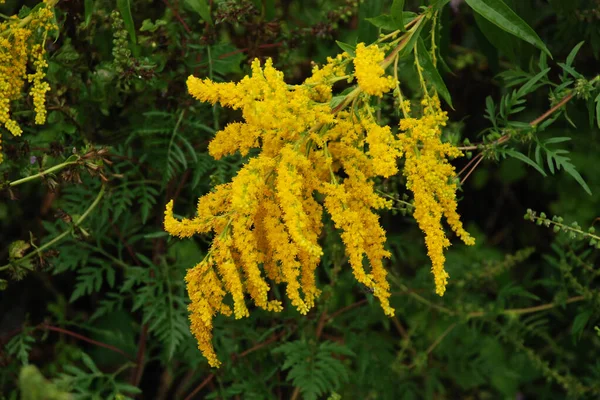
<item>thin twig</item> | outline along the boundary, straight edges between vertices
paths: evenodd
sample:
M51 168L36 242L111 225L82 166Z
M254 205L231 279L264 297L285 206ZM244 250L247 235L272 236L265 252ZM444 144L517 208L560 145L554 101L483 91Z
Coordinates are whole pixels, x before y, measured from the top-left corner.
M147 335L148 329L148 325L144 324L141 331L140 338L138 344L138 348L136 356L136 367L134 368L130 377L130 381L133 386L138 386L141 380L143 374L144 368L144 364L146 344Z
M215 373L212 373L206 377L202 383L195 388L184 400L192 400L197 393L201 390L215 377Z
M481 153L479 153L474 157L458 172L457 176L460 176L463 172L469 168L469 166L479 158L483 156L483 154Z
M509 315L520 315L532 313L542 311L548 310L556 307L563 304L562 303L548 303L546 304L525 308L511 309L503 310L500 314ZM489 313L482 311L478 311L476 312L472 312L466 315L468 318L472 318L483 317ZM585 296L577 296L567 299L564 304L568 304L585 300Z
M464 178L460 180L460 182L462 186L467 179L477 167L481 162L484 158L482 157L480 157L473 167L470 170Z
M177 10L173 7L171 5L168 1L169 0L163 0L163 3L170 9L173 14L174 17L181 23L185 30L188 34L189 34L193 33L186 23L182 18Z
M453 323L432 343L426 351L426 354L429 355L441 342L457 325L457 323Z
M62 333L97 346L105 348L122 355L131 361L135 361L129 355L122 350L114 346L101 342L94 340L82 335L68 330L63 328L58 327L43 323L36 328L42 328L51 331Z

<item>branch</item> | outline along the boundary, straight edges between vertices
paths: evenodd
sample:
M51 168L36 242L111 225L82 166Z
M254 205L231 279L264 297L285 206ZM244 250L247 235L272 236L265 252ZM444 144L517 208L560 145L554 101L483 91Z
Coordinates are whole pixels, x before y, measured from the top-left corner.
M524 308L510 309L504 310L499 314L510 315L508 314L519 315L527 314L531 313L548 310L556 307L563 304L559 303L549 303L545 304L532 307ZM467 318L473 318L482 317L490 313L482 311L478 311L467 314ZM585 300L585 296L576 296L570 298L566 300L564 304L568 304Z
M80 334L70 331L66 329L54 326L44 323L42 323L35 328L40 329L42 328L51 331L62 333L97 346L105 348L122 355L131 361L134 361L129 355L122 350L114 346L101 342L94 340Z
M44 176L55 171L62 169L70 165L78 164L80 160L76 160L72 161L67 161L42 171L34 175L28 176L24 178L11 182L7 185L10 187L16 186L26 182L31 181Z
M59 242L72 232L72 229L65 231L50 241L43 245L37 248L33 252L29 253L25 256L17 260L13 263L9 263L5 265L0 267L0 271L10 268L13 264L17 264L21 262L29 259L41 253L46 249L50 247ZM73 227L79 226L89 215L96 207L99 203L105 192L105 185L102 185L100 191L97 196L93 202L83 214L73 223Z
M567 103L575 96L575 92L573 91L567 95L560 100L557 104L548 110L543 114L534 120L529 123L532 128L538 125ZM500 144L509 140L510 138L510 134L505 134L496 140L488 144L487 146ZM466 146L458 147L459 150L476 150L487 144L484 143L478 143L480 144L470 146Z

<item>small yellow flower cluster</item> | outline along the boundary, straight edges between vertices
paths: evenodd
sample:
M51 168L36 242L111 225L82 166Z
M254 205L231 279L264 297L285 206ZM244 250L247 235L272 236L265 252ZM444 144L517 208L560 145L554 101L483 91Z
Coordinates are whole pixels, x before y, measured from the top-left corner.
M357 114L343 111L334 114L329 103L332 85L338 80L346 78L345 65L349 64L348 55L342 55L313 70L313 75L301 85L289 86L268 59L263 68L257 59L252 64L252 75L244 78L238 83L216 83L208 79L188 78L188 90L196 99L241 110L245 122L231 123L217 133L209 146L209 153L216 158L238 151L245 155L253 148L261 148L260 155L250 159L229 184L220 185L199 200L196 218L177 220L173 217L173 202L167 204L164 225L167 232L182 238L198 233L214 232L215 236L209 253L203 261L188 272L186 280L191 302L189 307L192 331L198 340L200 349L212 366L220 365L211 343L212 320L217 313L243 318L249 314L244 298L246 293L256 306L266 310L278 311L282 309L282 301L270 299L270 282L286 284L287 299L303 315L313 307L320 292L316 285L315 272L323 252L318 240L321 233L323 213L326 208L339 229L356 279L372 290L387 315L394 315L389 303L390 290L382 260L390 254L384 249L385 235L373 210L389 207L390 203L377 195L373 187L373 179L379 176L387 177L397 173L396 160L400 155L399 143L388 127L379 127L369 112ZM234 307L223 302L229 292ZM323 205L316 200L317 193L325 197Z
M385 72L383 68L380 64L385 58L385 53L376 45L365 46L364 43L359 43L356 48L356 57L354 58L355 74L359 87L367 94L380 97L385 93L392 89L396 86L396 81L390 76L384 76Z
M338 54L335 59L330 57L327 58L327 62L324 66L320 68L316 65L313 67L312 76L305 80L305 84L310 86L313 85L313 89L316 93L312 96L315 101L326 102L330 101L332 97L332 91L331 86L336 81L346 76L344 60L348 60L348 54L344 52L345 53Z
M45 98L46 92L50 90L48 83L44 81L46 63L44 44L49 32L57 28L54 22L54 14L52 8L57 0L48 0L43 7L31 12L28 16L21 19L14 16L0 24L0 122L13 136L21 136L22 130L16 121L10 117L10 102L19 98L26 79L31 84L29 92L33 99L36 116L35 124L44 124L46 119ZM33 63L34 73L27 74L27 65L29 61ZM0 163L3 156L0 152Z
M443 252L450 244L442 225L442 217L445 217L448 223L455 233L468 245L474 245L474 240L464 229L457 211L455 173L455 169L446 159L462 156L460 150L448 143L441 143L441 126L445 126L447 119L446 112L441 111L439 100L437 97L423 99L424 113L421 118L407 118L400 121L400 129L405 132L399 139L406 159L404 173L407 179L407 187L413 192L415 207L414 216L420 228L425 234L425 241L432 264L432 270L435 280L436 292L440 296L444 294L449 276L444 268L445 257Z

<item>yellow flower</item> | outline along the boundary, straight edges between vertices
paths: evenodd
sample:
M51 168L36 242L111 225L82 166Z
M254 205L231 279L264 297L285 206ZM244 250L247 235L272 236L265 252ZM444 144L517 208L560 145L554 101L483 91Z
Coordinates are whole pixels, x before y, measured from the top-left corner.
M25 80L32 82L30 94L33 98L36 124L43 124L46 120L45 95L50 89L49 84L44 81L46 69L48 65L45 59L45 51L44 46L48 33L57 28L54 22L54 14L51 8L57 0L47 0L45 5L32 12L28 17L20 19L15 16L0 24L0 123L14 136L22 135L22 130L16 121L10 118L10 102L20 97ZM34 73L27 75L27 66L30 61L33 65ZM0 152L0 162L2 162L2 156Z
M177 220L172 216L173 204L168 202L165 212L165 231L183 238L198 233L214 232L215 236L206 259L188 272L187 280L191 303L189 307L192 331L198 340L199 347L212 366L218 366L219 362L212 346L212 320L218 313L241 318L247 316L246 294L256 307L279 312L283 307L282 301L269 299L272 284L285 283L287 300L302 314L308 314L320 293L314 276L323 252L319 242L325 209L338 228L355 278L372 291L387 316L395 313L389 302L391 293L383 260L391 255L385 249L386 234L375 210L389 208L392 203L375 193L374 183L377 178L392 176L398 172L397 160L404 154L406 158L405 169L409 187L415 194L415 218L426 235L426 242L432 262L438 293L442 292L448 278L444 270L443 249L450 244L441 227L442 215L465 242L473 241L463 228L456 210L455 185L448 182L455 172L445 157L459 156L460 152L448 144L441 144L439 126L444 124L446 116L439 109L439 103L429 105L423 119L403 119L401 127L406 133L397 138L388 126L381 126L373 119L367 96L360 97L361 105L351 111L331 110L331 86L338 80L346 79L345 69L351 57L343 53L322 67L315 67L312 75L301 85L288 85L269 59L262 68L258 59L252 63L252 73L237 83L216 83L208 79L188 78L188 91L199 100L241 110L243 121L232 123L217 133L209 145L209 153L216 158L237 152L247 156L252 148L260 151L247 162L229 184L219 185L210 193L199 199L196 218ZM376 46L366 47L360 43L354 63L359 87L368 95L380 96L395 86L393 79L385 76L380 64L385 54Z
M359 43L356 48L356 57L354 58L355 74L359 87L367 94L380 97L385 93L397 86L395 80L390 76L384 76L385 72L383 68L380 64L385 58L385 53L379 49L378 45L371 45L367 47L364 43Z
M474 244L474 240L464 229L457 213L455 173L454 167L446 159L461 156L461 152L450 144L441 142L441 131L440 127L445 125L448 116L440 108L439 99L435 97L424 102L425 107L424 114L421 118L407 118L400 121L400 129L405 132L399 139L406 158L404 170L404 174L407 178L407 188L413 192L415 208L414 216L420 228L425 234L425 241L429 256L431 260L436 289L436 293L441 296L444 294L449 276L444 267L445 262L444 249L450 246L450 242L446 237L442 224L442 217L445 217L449 225L468 246Z
M304 82L305 85L311 88L311 96L314 101L323 102L329 102L332 97L332 83L346 75L345 71L346 67L344 60L348 58L348 53L341 53L335 58L327 57L327 63L321 67L315 65L313 68L311 77L307 78Z
M397 164L397 160L401 155L399 148L399 143L393 135L389 126L379 126L374 120L364 120L363 125L367 132L366 141L369 147L368 154L372 158L374 173L386 178L390 176L395 175L398 171Z

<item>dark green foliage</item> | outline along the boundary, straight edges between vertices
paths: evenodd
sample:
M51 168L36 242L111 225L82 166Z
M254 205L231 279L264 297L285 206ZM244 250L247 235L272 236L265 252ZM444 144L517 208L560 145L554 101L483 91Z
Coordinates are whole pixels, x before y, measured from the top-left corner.
M338 357L355 355L347 347L331 342L325 341L318 344L300 340L289 342L272 350L274 354L282 353L285 357L285 361L281 367L284 371L289 369L286 379L292 382L294 386L299 387L305 399L313 400L324 394L329 393L339 388L341 384L345 384L349 379L349 372L346 365Z

